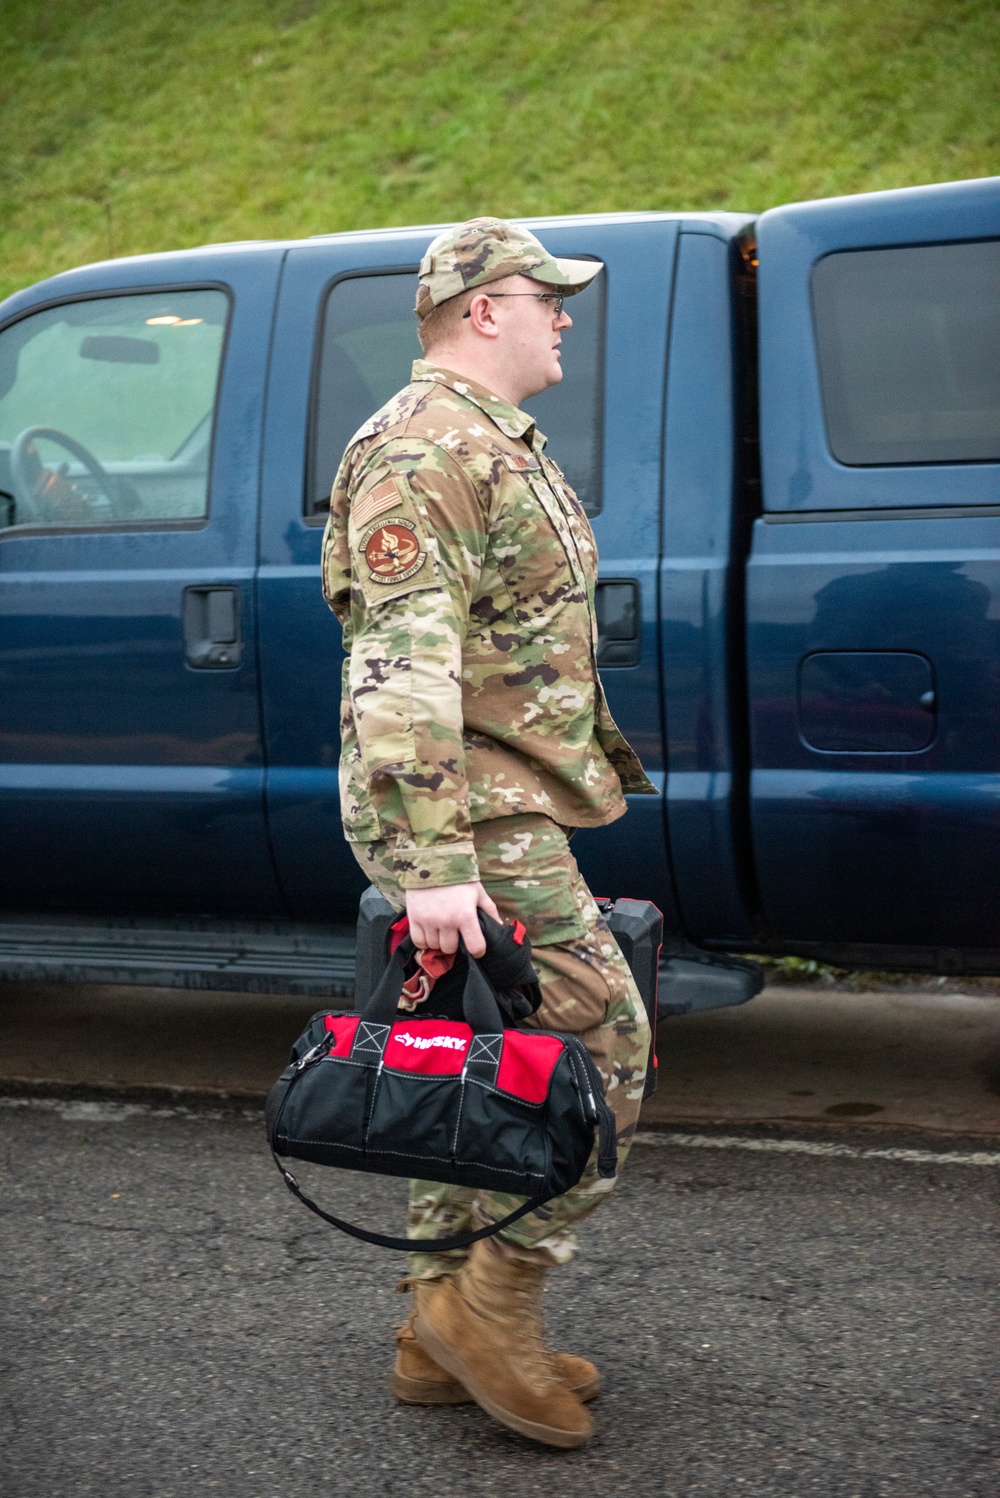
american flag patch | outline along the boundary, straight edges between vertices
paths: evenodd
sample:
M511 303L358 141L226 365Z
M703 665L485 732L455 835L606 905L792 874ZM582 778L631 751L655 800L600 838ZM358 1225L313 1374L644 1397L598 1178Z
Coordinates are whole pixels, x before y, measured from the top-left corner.
M538 470L542 466L536 456L527 454L514 454L506 453L502 456L506 467L512 471Z
M398 506L403 496L393 480L387 480L377 485L352 507L352 519L359 529L367 525L372 519L394 506Z

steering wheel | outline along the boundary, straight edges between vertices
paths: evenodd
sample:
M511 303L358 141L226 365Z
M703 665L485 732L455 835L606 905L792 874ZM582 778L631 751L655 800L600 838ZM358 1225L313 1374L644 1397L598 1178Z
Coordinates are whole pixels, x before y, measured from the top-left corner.
M116 493L113 481L96 457L85 447L67 434L55 428L44 426L33 426L25 429L15 439L10 450L10 470L18 508L27 512L28 518L43 521L50 518L45 509L59 517L59 503L71 498L88 506L93 502L78 490L71 480L42 464L35 446L36 439L43 438L57 443L83 464L112 507L116 504Z

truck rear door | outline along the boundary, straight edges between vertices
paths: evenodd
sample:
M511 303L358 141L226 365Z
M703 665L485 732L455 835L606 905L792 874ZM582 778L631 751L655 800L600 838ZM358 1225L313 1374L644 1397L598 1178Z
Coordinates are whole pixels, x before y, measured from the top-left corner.
M771 940L872 961L936 949L938 965L967 964L969 952L1000 947L1000 308L1000 178L793 206L768 212L758 224L763 515L755 525L746 587L752 730L752 831L763 914Z
M326 238L290 249L282 281L269 380L259 590L262 683L268 757L267 800L273 849L292 913L302 920L352 919L364 882L341 834L337 771L341 662L340 628L320 596L320 545L335 471L351 434L409 379L412 360L420 355L413 309L418 264L434 232L408 230ZM575 325L564 338L564 381L527 405L548 437L550 452L581 496L592 518L601 554L601 670L612 710L656 782L663 783L656 588L659 547L659 494L667 320L676 225L659 215L551 222L535 226L554 254L599 257L608 268L589 292L567 304ZM623 824L579 836L579 857L599 894L643 894L668 903L662 801L641 797Z

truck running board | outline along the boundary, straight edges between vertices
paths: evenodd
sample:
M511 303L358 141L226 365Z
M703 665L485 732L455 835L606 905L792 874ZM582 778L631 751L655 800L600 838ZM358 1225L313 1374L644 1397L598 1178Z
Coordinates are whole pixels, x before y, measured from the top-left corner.
M87 983L303 994L319 997L352 997L354 988L355 932L353 926L317 927L277 921L247 922L178 917L171 920L142 919L113 922L82 918L7 915L0 918L0 979L83 982Z
M765 982L764 971L760 965L750 960L707 951L676 935L667 934L664 938L659 975L658 1015L663 1018L743 1004L760 992Z
M0 981L59 981L100 984L302 994L317 998L354 998L356 934L354 926L313 926L275 921L249 922L214 920L208 918L142 919L112 922L83 918L10 914L0 917ZM760 991L765 978L758 964L706 951L676 936L665 937L659 973L658 1015L665 1017L744 1003Z

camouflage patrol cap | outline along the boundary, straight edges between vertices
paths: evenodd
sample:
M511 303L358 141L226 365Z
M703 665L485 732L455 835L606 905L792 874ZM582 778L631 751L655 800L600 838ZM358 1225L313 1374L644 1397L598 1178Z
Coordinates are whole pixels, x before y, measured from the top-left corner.
M422 320L436 306L466 290L485 285L505 277L521 274L557 287L567 296L585 289L603 267L600 261L573 259L557 259L548 252L534 235L520 225L491 217L480 217L446 230L431 243L421 262L415 312Z

